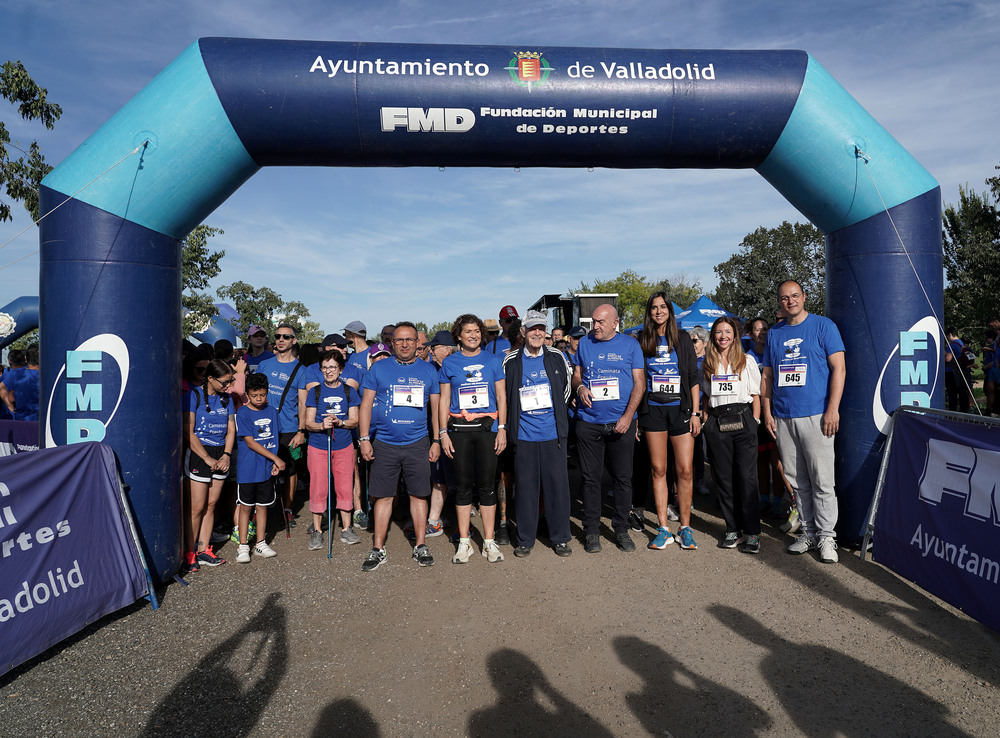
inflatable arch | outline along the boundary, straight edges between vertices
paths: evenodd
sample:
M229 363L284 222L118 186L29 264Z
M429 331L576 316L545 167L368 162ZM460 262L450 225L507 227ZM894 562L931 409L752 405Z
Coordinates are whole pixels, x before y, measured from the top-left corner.
M374 44L208 38L196 41L43 181L42 212L72 198L41 223L42 433L45 446L103 439L116 450L154 567L162 578L174 572L180 560L180 323L180 240L261 167L289 165L676 168L754 168L826 235L828 312L845 336L848 372L836 458L843 539L858 540L877 474L882 431L889 413L901 404L941 405L941 348L932 316L941 314L942 271L939 187L935 181L809 54L799 51L633 50L627 49ZM914 282L914 269L932 298L929 306Z

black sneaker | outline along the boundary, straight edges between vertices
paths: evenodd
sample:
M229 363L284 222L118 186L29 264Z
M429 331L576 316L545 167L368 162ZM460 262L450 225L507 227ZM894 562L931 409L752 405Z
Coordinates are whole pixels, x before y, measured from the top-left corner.
M638 508L630 511L628 517L628 523L632 531L640 532L644 530L644 510Z
M621 531L616 534L616 541L618 548L624 552L634 552L636 549L635 545L627 531Z
M372 548L368 554L362 565L362 572L369 572L373 571L386 561L387 557L384 548L380 549Z
M514 548L514 555L519 558L524 558L528 557L531 553L531 546L522 546L520 545Z
M434 559L425 543L414 547L412 557L422 567L434 566Z
M568 543L559 543L554 546L554 550L557 555L561 557L569 557L572 553L572 549Z
M759 554L761 549L760 538L758 535L747 535L740 546L739 550L744 553L753 554Z
M510 545L510 539L506 521L500 521L496 528L494 540L497 545L504 545L502 546Z
M585 539L585 544L584 548L587 553L596 553L601 552L602 548L599 534L588 534Z

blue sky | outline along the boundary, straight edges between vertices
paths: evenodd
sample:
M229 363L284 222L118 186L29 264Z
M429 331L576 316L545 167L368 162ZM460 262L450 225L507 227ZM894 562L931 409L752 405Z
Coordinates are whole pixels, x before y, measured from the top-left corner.
M0 103L0 114L17 142L39 141L49 163L57 165L199 36L419 43L493 44L517 47L578 46L634 48L803 49L814 56L941 184L944 202L955 202L965 182L980 191L1000 160L1000 6L995 2L864 2L818 3L709 0L698 5L627 0L485 5L455 2L377 1L362 4L310 1L126 3L94 0L84 3L33 0L1 13L0 59L20 59L64 112L53 131L21 123L11 107ZM469 311L491 318L508 302L522 311L538 297L631 269L657 279L683 271L710 291L716 283L713 267L730 256L747 232L804 218L755 172L739 170L374 169L272 168L260 171L205 221L226 231L210 243L227 252L216 286L241 280L275 289L286 299L302 300L325 331L340 330L349 320L362 319L373 333L384 323L407 319L432 324ZM29 227L28 231L0 251L0 305L38 292L38 231L18 205L13 223L0 224L0 244Z

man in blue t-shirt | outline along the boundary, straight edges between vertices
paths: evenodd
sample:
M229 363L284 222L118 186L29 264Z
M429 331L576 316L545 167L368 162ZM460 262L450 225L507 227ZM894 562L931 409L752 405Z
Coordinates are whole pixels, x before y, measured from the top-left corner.
M515 307L511 305L507 305L500 310L499 317L499 324L501 329L501 333L482 348L485 352L496 354L502 358L505 353L511 348L511 344L507 334L510 327L519 319L519 315Z
M374 502L374 523L373 546L362 565L363 572L373 571L386 560L385 543L398 482L401 472L410 498L410 510L416 538L413 557L420 566L432 566L434 561L425 543L430 491L430 464L436 461L440 453L438 422L439 383L435 366L417 358L417 330L411 322L401 322L395 326L392 338L393 356L375 363L364 377L359 429L360 450L363 457L372 463L368 494Z
M778 298L786 314L786 322L774 326L768 331L763 363L761 387L762 410L765 427L777 441L785 476L795 492L803 532L787 549L789 553L800 554L818 548L820 560L825 563L835 563L839 560L835 537L838 509L834 480L834 437L839 427L839 408L846 376L844 345L837 326L828 318L809 314L805 309L806 294L795 280L787 280L779 286Z
M39 421L40 383L39 360L39 351L37 345L32 345L24 353L26 365L9 371L4 374L0 387L5 404L15 420L26 421Z
M581 339L573 358L574 370L572 386L577 395L576 436L582 482L583 508L582 521L585 537L585 552L596 553L601 550L599 527L601 515L601 479L606 462L614 483L614 511L612 525L619 548L626 552L636 550L629 534L628 515L632 508L632 462L636 431L636 412L645 390L644 357L637 341L618 332L618 313L611 304L603 304L593 310L593 331Z

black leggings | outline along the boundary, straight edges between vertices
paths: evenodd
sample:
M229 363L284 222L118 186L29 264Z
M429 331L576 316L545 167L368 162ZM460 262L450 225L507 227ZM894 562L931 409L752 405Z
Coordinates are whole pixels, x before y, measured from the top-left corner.
M453 431L449 435L454 448L453 465L455 481L456 504L460 506L471 505L477 495L481 506L497 505L495 478L497 459L495 448L496 431Z

